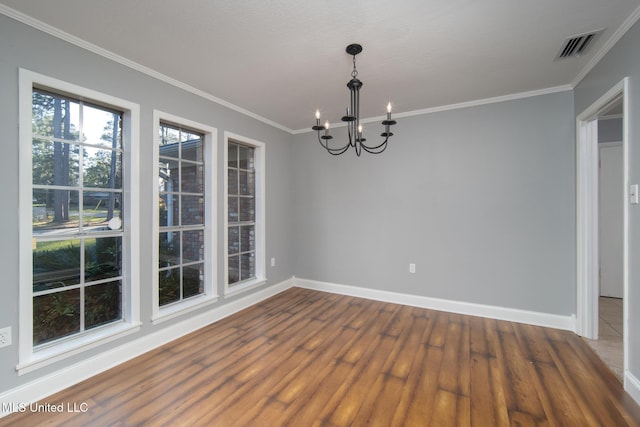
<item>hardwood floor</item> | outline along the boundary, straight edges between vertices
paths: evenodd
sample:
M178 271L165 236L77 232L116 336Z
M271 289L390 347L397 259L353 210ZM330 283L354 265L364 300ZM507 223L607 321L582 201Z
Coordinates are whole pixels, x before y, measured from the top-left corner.
M504 426L508 425L587 426L640 426L640 409L622 389L622 385L581 339L571 332L441 312L294 288L45 399L41 405L64 405L64 413L39 412L13 414L0 420L0 425L130 426L135 425L240 426L394 426ZM87 408L87 412L68 412L69 407Z

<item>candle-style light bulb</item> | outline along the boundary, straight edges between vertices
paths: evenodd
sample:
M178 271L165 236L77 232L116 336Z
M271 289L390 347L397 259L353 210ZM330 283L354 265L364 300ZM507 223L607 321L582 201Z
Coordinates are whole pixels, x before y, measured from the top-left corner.
M316 120L319 120L320 118L320 114L319 110L316 110L315 115Z
M390 101L387 105L387 120L391 120L391 111L392 109Z
M329 126L329 122L328 119L325 123L325 136L329 135L328 134Z
M359 134L362 134L363 128L363 127L361 124L358 126L358 130Z

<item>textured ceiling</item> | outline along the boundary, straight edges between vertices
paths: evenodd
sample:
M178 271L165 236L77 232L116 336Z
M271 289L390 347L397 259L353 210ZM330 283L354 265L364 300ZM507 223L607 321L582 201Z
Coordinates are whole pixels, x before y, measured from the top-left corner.
M573 85L626 26L637 17L640 0L397 0L310 1L290 0L109 0L0 0L4 14L26 15L99 47L276 123L289 130L309 129L316 107L332 122L338 122L348 102L346 83L350 77L353 59L343 51L352 42L362 43L364 50L357 58L359 77L364 83L361 95L363 117L383 116L387 101L391 101L397 114L483 99ZM566 37L600 29L605 30L583 57L561 60L554 59Z

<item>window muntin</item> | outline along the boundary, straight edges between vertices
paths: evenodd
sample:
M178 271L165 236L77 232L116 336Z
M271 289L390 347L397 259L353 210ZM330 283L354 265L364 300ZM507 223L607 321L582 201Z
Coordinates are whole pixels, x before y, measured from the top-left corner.
M159 198L158 277L158 306L164 306L182 301L205 293L205 187L204 134L162 121L159 126L158 184Z
M122 157L122 127L123 113L66 96L34 88L31 95L31 110L32 264L32 340L35 347L106 324L123 320L122 262L123 212Z
M228 235L227 256L228 286L230 287L256 278L256 173L255 164L256 148L233 141L228 141L227 184L228 210L227 215Z

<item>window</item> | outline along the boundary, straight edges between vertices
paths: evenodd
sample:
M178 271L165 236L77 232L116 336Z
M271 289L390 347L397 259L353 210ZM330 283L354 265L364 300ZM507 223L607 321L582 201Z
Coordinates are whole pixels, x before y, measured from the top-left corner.
M137 241L131 237L133 224L137 221L136 210L132 205L131 165L136 156L130 149L132 132L131 118L137 106L91 91L21 70L21 139L20 143L21 215L21 321L20 344L21 364L26 364L70 348L84 346L96 337L112 336L138 323L137 309L131 306L137 289L132 285L132 277L138 271L132 267L132 246Z
M226 178L227 202L227 213L226 217L227 239L226 249L227 253L227 290L232 292L264 282L264 231L263 187L264 179L263 174L264 144L242 138L227 138L227 174Z
M211 301L214 296L214 272L215 259L213 243L215 201L213 196L215 183L213 172L213 144L215 129L164 113L156 112L155 117L157 141L155 151L157 170L157 228L156 257L157 275L154 290L155 311L154 320L177 314L194 305Z
M122 144L121 133L122 113L34 88L32 102L32 176L33 292L33 342L35 346L122 319L122 210L127 208L123 205L122 168Z
M159 211L159 306L181 301L204 292L204 187L203 134L197 133L161 122L159 138L159 190L160 194Z

